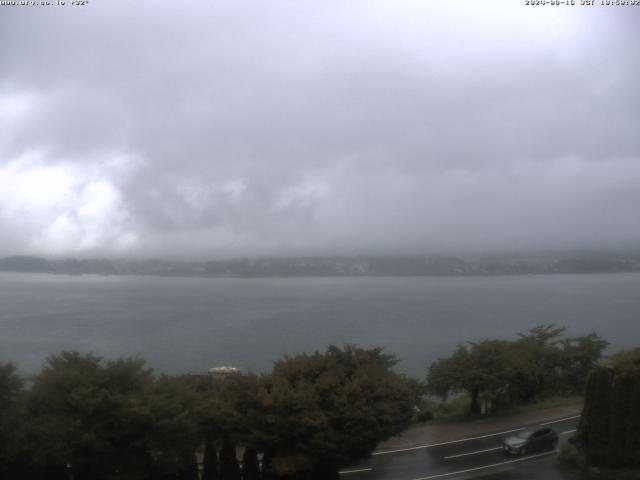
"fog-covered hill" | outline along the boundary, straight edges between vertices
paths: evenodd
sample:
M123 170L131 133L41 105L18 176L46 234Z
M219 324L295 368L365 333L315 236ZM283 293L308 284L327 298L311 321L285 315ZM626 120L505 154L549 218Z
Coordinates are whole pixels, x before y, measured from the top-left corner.
M65 274L78 275L84 274L117 275L186 275L251 277L288 276L434 276L511 275L573 273L611 273L640 271L640 255L609 255L603 256L583 255L557 258L522 258L490 257L464 258L454 257L408 256L303 257L196 261L177 261L157 259L145 260L79 259L49 260L42 258L23 256L13 256L0 259L0 271Z

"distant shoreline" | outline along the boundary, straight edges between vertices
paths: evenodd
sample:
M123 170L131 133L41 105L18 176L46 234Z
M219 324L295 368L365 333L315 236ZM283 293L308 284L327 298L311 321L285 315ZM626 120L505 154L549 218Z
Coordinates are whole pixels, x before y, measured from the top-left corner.
M364 256L348 257L306 257L247 259L204 261L80 259L48 260L43 258L26 256L13 256L0 259L0 272L15 273L33 273L74 276L89 275L111 276L118 275L205 278L331 278L388 277L477 277L535 275L632 273L640 272L640 255L622 255L596 256L585 255L573 257L536 259L488 258L463 259L458 257L403 256L387 257Z

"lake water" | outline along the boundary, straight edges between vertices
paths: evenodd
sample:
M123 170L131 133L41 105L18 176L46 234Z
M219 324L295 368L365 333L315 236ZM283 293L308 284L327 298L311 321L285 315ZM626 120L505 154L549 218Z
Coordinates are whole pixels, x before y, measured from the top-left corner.
M25 374L38 370L47 355L66 349L89 351L108 357L142 355L157 371L179 373L222 365L236 366L256 372L268 371L272 361L286 354L322 349L330 344L354 343L363 347L381 346L401 360L396 370L422 378L431 360L449 354L458 343L486 338L510 338L540 323L567 325L572 336L595 331L611 342L614 350L640 345L640 274L439 278L425 277L305 278L276 278L260 279L66 276L0 273L0 361L14 360Z

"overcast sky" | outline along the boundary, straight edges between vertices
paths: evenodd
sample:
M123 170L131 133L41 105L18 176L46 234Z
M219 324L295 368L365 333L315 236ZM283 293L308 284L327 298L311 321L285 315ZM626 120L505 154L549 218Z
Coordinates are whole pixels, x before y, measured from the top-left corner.
M84 7L69 5L61 6L0 6L0 254L202 257L375 253L438 253L590 248L627 248L640 246L640 59L640 7L525 6L523 1L301 1L208 0L183 2L92 0Z

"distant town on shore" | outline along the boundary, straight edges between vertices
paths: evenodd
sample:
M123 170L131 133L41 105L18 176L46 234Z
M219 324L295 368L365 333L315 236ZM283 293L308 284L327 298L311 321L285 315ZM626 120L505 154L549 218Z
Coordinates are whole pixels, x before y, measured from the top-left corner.
M78 259L74 258L60 259L48 259L31 256L11 256L0 259L0 271L80 275L86 274L109 275L215 276L220 277L346 277L369 276L484 276L507 275L611 273L640 272L640 253L620 254L603 254L588 253L575 255L501 256L480 256L465 258L450 256L322 256L279 258L264 258L198 261L155 259L138 260L128 259Z

